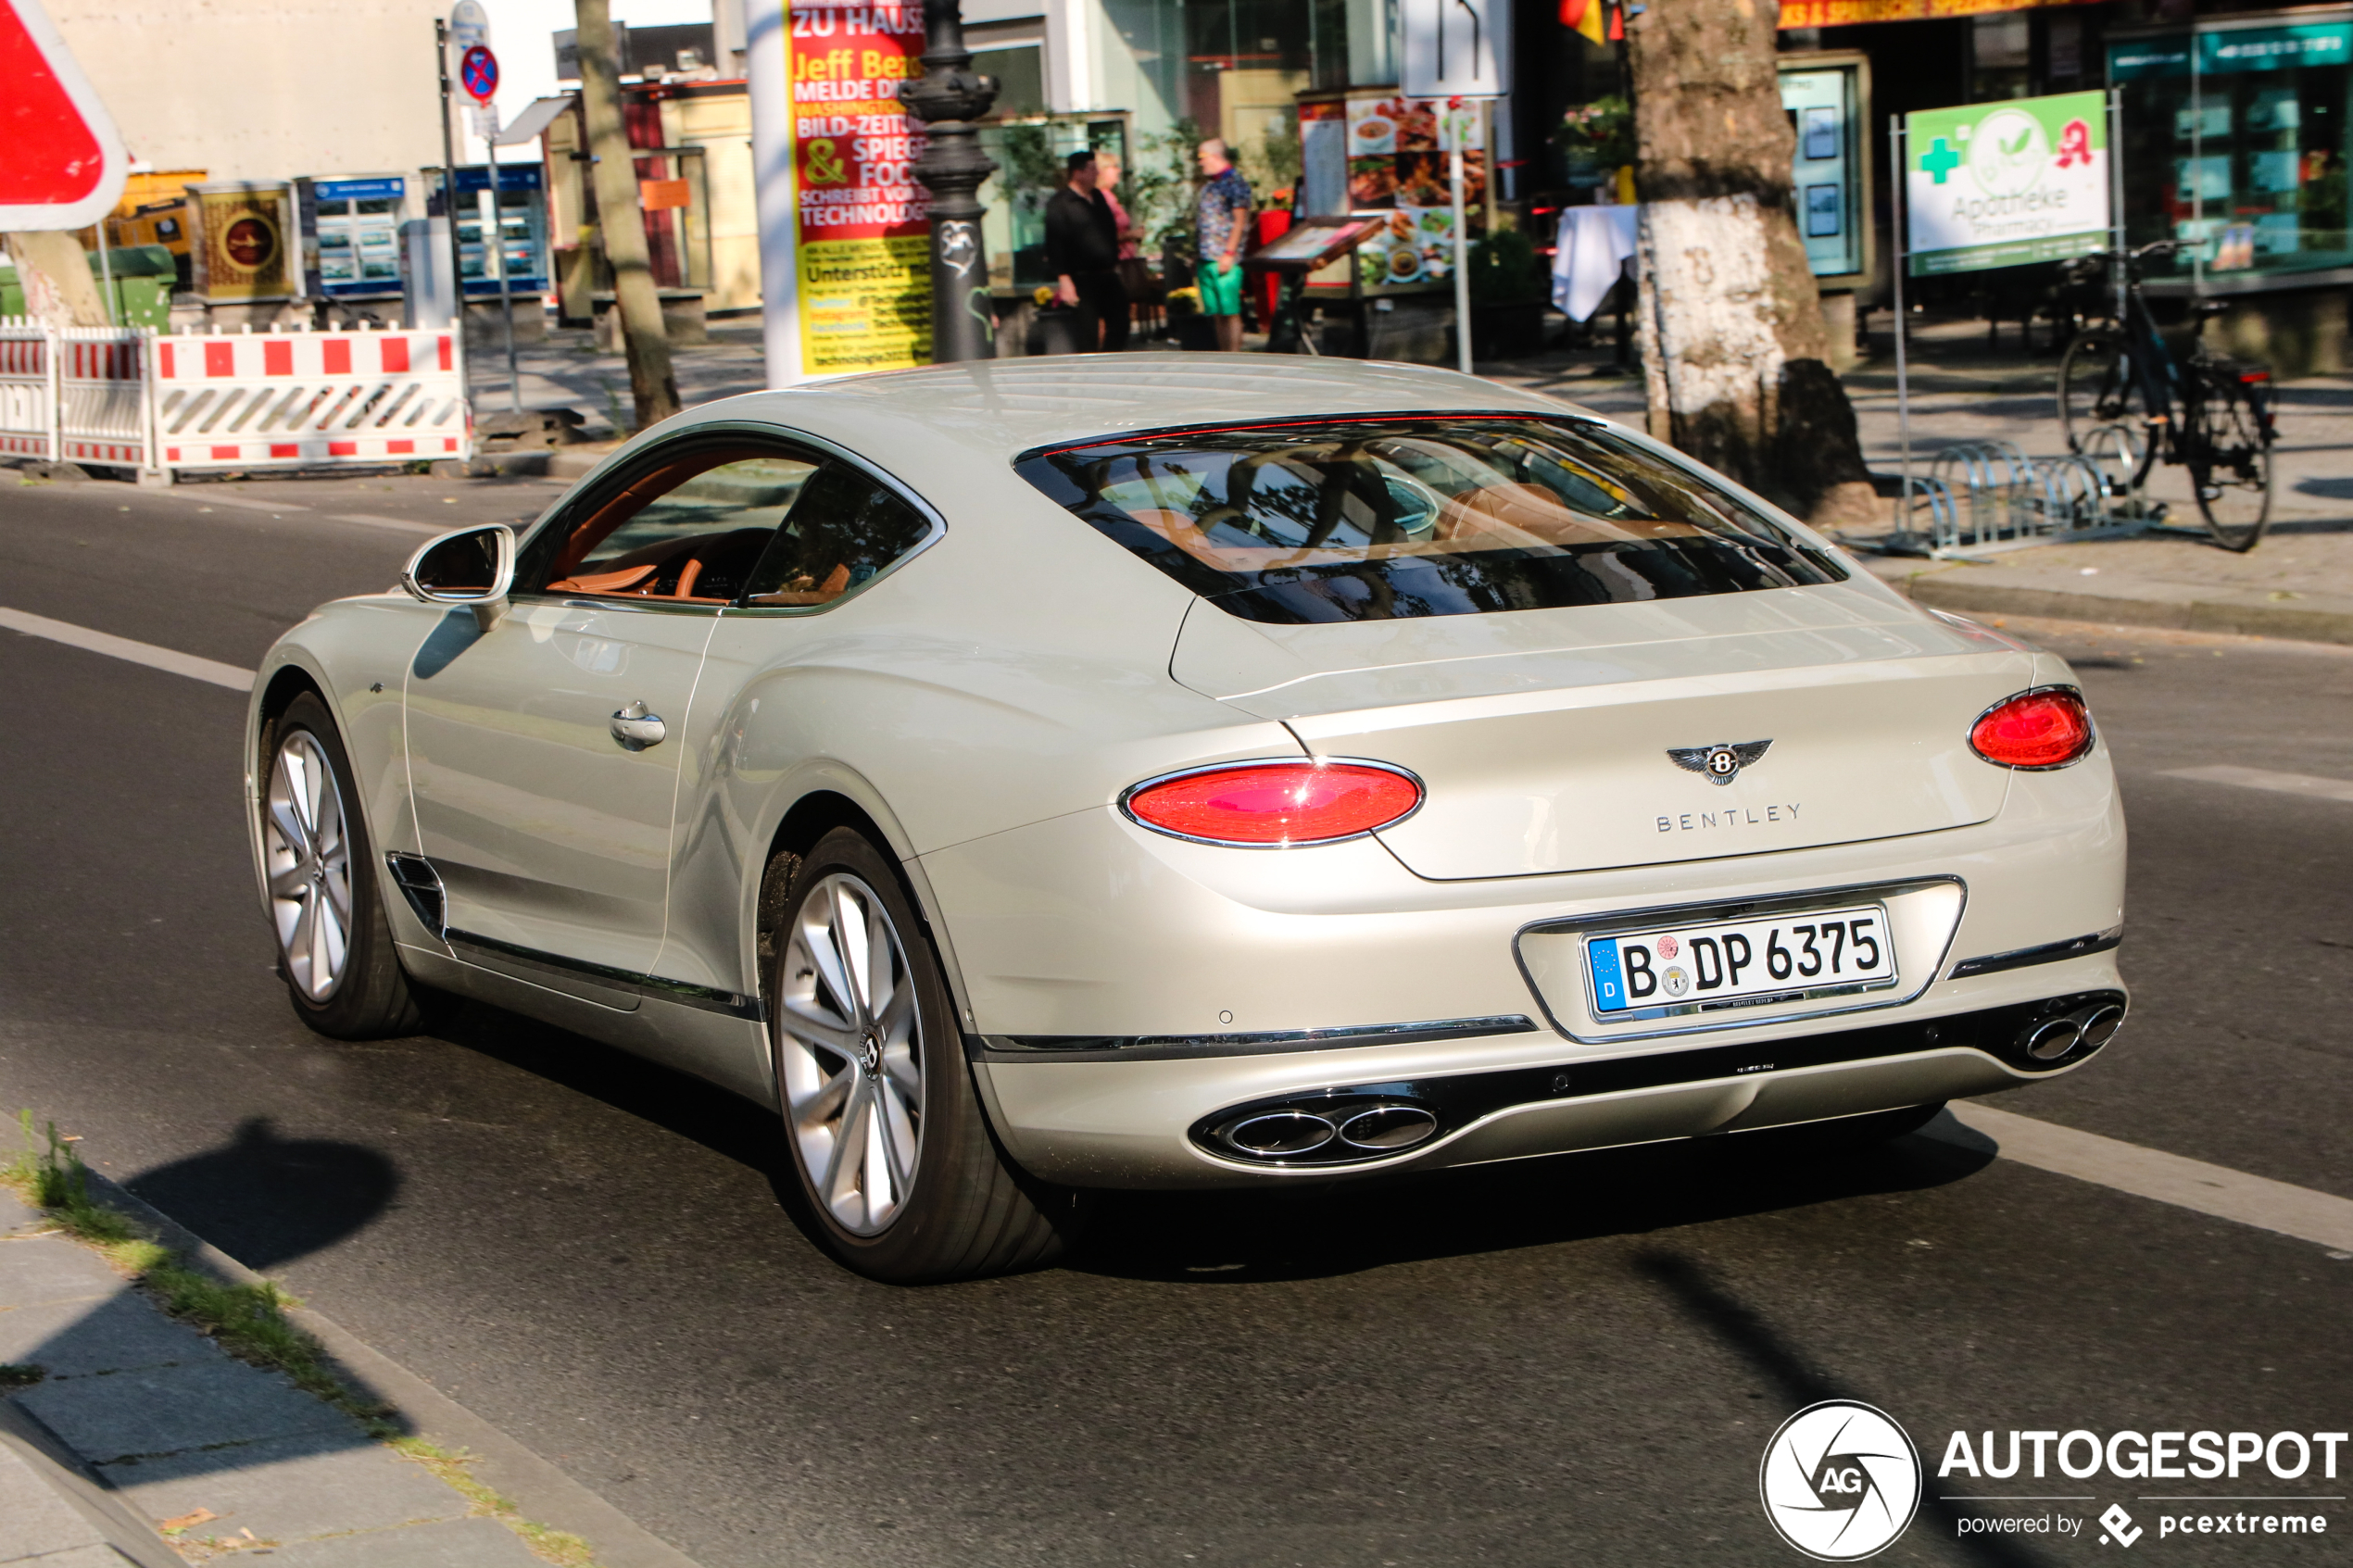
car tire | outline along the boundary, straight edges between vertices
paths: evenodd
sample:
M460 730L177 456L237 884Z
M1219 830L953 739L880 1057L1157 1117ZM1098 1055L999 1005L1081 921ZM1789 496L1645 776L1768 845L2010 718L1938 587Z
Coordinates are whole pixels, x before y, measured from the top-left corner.
M919 1284L1000 1273L1048 1262L1062 1253L1076 1219L1078 1195L1048 1187L1016 1173L989 1128L963 1049L961 1030L939 961L889 857L852 829L835 829L792 865L772 865L767 884L785 884L771 935L766 997L786 1158L809 1227L837 1259L862 1275L887 1283Z
M316 694L303 693L263 728L259 756L259 824L268 909L278 943L279 968L296 1014L310 1030L334 1039L362 1040L414 1034L424 1019L423 997L400 965L381 894L379 864L359 803L353 771L332 716Z

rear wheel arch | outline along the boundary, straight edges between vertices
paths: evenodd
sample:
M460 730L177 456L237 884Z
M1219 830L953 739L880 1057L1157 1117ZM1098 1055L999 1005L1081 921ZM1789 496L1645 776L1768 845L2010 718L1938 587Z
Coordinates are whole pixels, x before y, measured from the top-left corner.
M944 971L952 1000L960 1018L968 1018L967 994L934 896L902 832L894 832L882 816L840 789L820 786L802 795L780 816L757 871L753 897L753 936L757 980L764 994L794 869L827 833L843 827L860 834L891 862L900 886Z

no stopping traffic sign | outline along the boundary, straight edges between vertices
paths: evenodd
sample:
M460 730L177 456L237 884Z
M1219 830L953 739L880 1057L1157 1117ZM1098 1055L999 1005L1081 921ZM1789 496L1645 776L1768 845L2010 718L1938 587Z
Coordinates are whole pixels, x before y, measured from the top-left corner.
M464 88L477 102L486 104L495 96L499 80L499 69L494 54L487 46L477 44L468 48L461 58L460 76Z

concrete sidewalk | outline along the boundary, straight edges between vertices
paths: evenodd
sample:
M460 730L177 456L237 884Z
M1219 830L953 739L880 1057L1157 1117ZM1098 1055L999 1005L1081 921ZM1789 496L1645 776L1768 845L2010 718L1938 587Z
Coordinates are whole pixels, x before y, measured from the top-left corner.
M345 1384L388 1412L374 1432L280 1374L234 1359L197 1328L170 1316L94 1249L60 1232L49 1216L0 1190L0 1362L11 1396L0 1401L0 1564L67 1568L168 1568L239 1552L262 1552L293 1568L694 1568L688 1561L522 1448L312 1312L287 1315L320 1342ZM257 1278L94 1173L91 1194L101 1205L131 1214L193 1271L228 1285L257 1284ZM378 1436L395 1427L467 1450L462 1491Z

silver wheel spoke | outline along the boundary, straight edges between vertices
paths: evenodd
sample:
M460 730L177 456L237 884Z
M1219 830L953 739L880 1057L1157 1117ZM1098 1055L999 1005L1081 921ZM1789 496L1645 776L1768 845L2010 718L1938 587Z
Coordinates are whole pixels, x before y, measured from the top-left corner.
M302 896L308 887L308 874L303 865L298 862L290 868L271 872L269 881L269 888L273 898L284 899L296 898Z
M829 889L824 898L812 897L801 917L800 945L825 987L833 993L834 999L853 1034L860 1022L854 991L835 938Z
M860 1054L860 1041L854 1029L805 1009L786 998L780 1007L779 1026L804 1043L816 1046L854 1062Z
M795 1120L802 1132L817 1132L845 1106L858 1076L856 1063L852 1060L794 1108Z
M849 1006L854 1022L862 1028L872 1022L870 978L866 972L868 954L868 931L865 923L849 904L842 883L830 885L831 921L830 933L834 940L837 961L849 989L842 999Z

